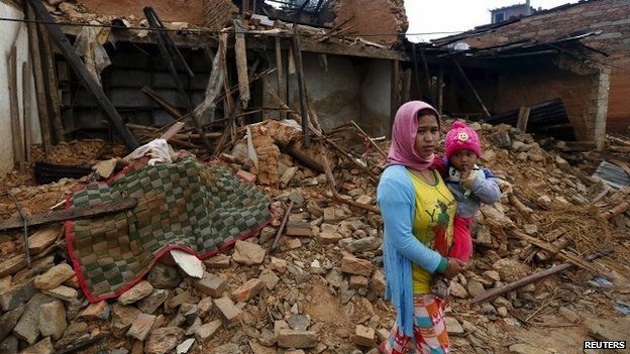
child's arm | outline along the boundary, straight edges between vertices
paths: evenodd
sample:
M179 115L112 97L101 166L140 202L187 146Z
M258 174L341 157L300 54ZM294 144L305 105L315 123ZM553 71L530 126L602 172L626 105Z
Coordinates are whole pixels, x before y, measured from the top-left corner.
M490 170L481 168L474 175L474 177L470 183L469 187L473 194L483 203L488 204L492 204L498 201L501 196L501 191L499 187L495 177Z

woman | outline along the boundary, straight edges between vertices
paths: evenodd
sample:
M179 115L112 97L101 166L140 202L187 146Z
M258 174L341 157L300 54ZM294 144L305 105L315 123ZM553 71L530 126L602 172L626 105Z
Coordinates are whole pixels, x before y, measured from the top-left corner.
M389 339L380 346L381 352L389 354L406 353L413 348L416 353L449 353L450 346L444 322L444 300L432 295L430 285L432 274L442 274L449 279L461 272L463 265L458 259L445 257L452 242L453 234L453 221L456 207L454 198L438 173L428 168L433 164L435 150L440 138L440 124L438 111L422 101L411 101L401 106L396 115L392 130L392 141L385 170L382 175L377 190L377 199L384 223L384 268L387 287L385 296L392 302L397 312L397 319L392 329Z

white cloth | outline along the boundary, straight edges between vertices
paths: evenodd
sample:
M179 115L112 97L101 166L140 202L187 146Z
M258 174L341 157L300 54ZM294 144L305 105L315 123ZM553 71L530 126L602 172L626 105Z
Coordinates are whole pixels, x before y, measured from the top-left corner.
M134 160L139 159L147 155L152 158L148 162L149 165L153 166L157 163L173 163L173 156L175 154L170 147L165 139L154 139L148 143L139 147L126 157L126 159Z

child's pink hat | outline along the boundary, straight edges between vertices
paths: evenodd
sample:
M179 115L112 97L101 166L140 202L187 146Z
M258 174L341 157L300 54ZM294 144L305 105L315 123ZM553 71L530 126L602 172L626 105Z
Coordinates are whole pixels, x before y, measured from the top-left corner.
M445 138L445 154L446 158L450 158L451 155L457 151L465 149L473 151L480 158L482 154L480 143L480 140L476 132L461 121L455 121L452 125L451 130L448 131Z

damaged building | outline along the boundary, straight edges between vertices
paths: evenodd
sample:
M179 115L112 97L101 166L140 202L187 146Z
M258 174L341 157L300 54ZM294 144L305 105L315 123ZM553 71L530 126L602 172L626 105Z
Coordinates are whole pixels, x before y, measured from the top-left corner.
M120 139L122 130L143 127L161 127L187 115L194 108L198 108L200 123L210 139L218 137L230 116L249 123L268 118L286 117L288 107L303 115L301 97L325 130L354 120L375 136L388 134L392 114L400 102L397 82L399 63L409 58L401 48L407 23L402 0L382 0L371 2L369 12L357 1L316 1L310 6L270 6L275 2L210 0L152 2L149 10L141 4L86 0L76 3L54 1L42 3L63 34L71 43L102 91L102 95L95 97L68 56L55 42L62 39L48 38L51 26L39 26L41 48L54 49L54 62L47 61L36 65L44 67L41 85L47 84L46 95L31 98L30 141L42 141L46 146L68 139L85 138ZM28 26L21 22L3 23L14 35L9 37L25 50L18 58L18 65L27 61ZM25 18L22 7L5 0L2 4L7 17ZM148 10L164 29L149 32ZM48 117L37 116L36 101L48 101L45 107ZM204 113L199 106L209 94L214 94ZM4 172L10 170L12 162L7 156L2 164ZM43 128L41 140L37 131L42 120L49 125ZM20 72L16 91L21 92L23 86ZM292 48L299 45L300 63ZM113 122L111 115L119 115L120 124ZM124 132L122 141L128 143L131 137ZM223 93L223 87L231 87L229 96ZM34 19L41 20L41 14L29 14ZM25 114L18 108L19 118ZM372 16L379 13L378 22Z
M420 72L418 89L427 94L423 95L441 107L444 112L452 115L485 120L492 123L507 122L515 125L521 107L531 109L531 119L527 131L549 134L564 138L574 136L584 148L602 148L606 132L626 135L630 118L626 97L630 86L629 36L630 1L590 0L535 12L530 16L518 17L502 22L481 26L461 34L433 40L431 44L417 46L417 66Z

